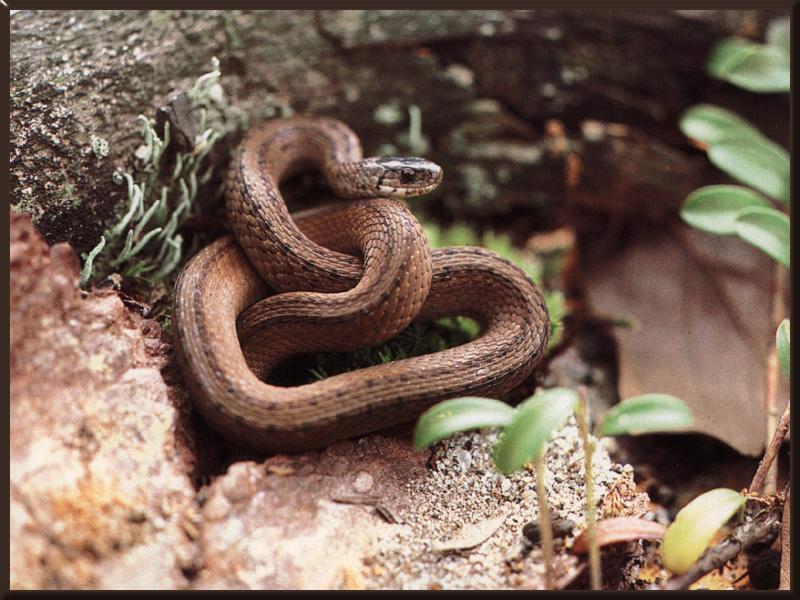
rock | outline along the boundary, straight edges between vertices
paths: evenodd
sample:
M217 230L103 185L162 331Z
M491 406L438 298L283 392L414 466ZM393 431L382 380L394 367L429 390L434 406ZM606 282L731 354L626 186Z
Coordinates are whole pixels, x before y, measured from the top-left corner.
M187 585L181 569L193 550L181 524L193 508L194 491L187 474L192 466L176 448L175 427L178 414L159 371L165 359L157 327L129 312L115 293L100 290L82 298L78 286L78 261L73 251L61 244L49 249L26 217L11 213L11 400L10 415L11 588L178 588Z
M203 527L199 541L204 567L194 584L196 588L255 589L326 589L356 586L353 574L361 572L363 556L375 550L379 535L396 527L386 522L375 509L383 506L394 514L408 503L405 484L423 479L425 454L414 451L407 441L379 435L370 435L360 440L338 443L321 452L274 456L263 463L238 462L209 486L206 503L202 506ZM348 498L362 498L366 490L375 500L367 503L343 503ZM367 480L372 481L365 491Z
M176 368L156 326L127 308L113 290L98 290L86 295L77 288L78 264L72 250L61 244L49 249L26 217L13 213L11 229L11 588L306 589L400 587L510 587L541 584L537 561L510 578L505 567L510 547L521 544L521 528L536 513L531 471L503 477L492 468L491 435L469 433L439 445L430 468L425 465L429 455L411 448L407 426L303 454L254 457L219 441L211 431L185 418L191 410L178 378L162 378ZM552 441L548 455L548 492L554 517L581 521L583 486L579 471L571 468L581 450L574 423ZM594 458L600 495L616 478L608 456L599 450ZM437 550L466 550L477 545L470 556L447 558L447 568L416 572L419 564L437 565ZM196 490L190 474L203 486Z

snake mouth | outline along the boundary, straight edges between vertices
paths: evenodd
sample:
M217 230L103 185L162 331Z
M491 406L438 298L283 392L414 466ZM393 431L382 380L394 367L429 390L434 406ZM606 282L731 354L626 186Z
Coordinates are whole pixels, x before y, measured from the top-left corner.
M378 186L379 193L384 197L399 199L415 197L429 193L438 187L438 182L427 185L416 187L399 188L390 186Z

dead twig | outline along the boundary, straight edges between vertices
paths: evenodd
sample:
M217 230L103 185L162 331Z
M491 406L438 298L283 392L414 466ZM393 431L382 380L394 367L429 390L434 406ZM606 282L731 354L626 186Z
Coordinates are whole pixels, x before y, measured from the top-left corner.
M723 567L727 562L736 558L740 552L756 544L770 545L777 536L781 528L781 520L783 503L777 499L766 509L754 516L751 520L736 528L725 541L707 550L688 572L674 577L668 580L662 585L662 589L673 590L687 590L691 584L710 572Z
M780 574L780 579L779 590L791 590L791 533L790 514L791 510L790 495L790 490L786 490L780 536L781 553Z
M770 468L776 457L790 425L790 404L788 404L778 423L771 440L760 463L748 489L752 493L760 494L763 490L765 481Z

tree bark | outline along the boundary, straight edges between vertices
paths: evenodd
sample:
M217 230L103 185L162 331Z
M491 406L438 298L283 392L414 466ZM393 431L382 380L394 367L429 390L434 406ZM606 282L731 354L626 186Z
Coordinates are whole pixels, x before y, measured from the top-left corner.
M346 121L362 138L366 152L425 153L443 164L448 175L440 191L424 201L427 208L447 218L519 220L519 228L554 220L564 200L564 161L569 154L586 155L583 184L575 193L596 205L597 180L619 179L616 190L649 197L648 210L673 212L676 198L705 181L711 171L704 158L689 148L676 129L676 117L711 87L719 101L735 109L748 104L747 93L708 80L703 71L706 55L718 39L735 31L758 38L770 14L763 11L548 11L20 11L11 16L11 204L28 213L50 242L67 241L85 252L125 206L124 189L111 182L114 169L135 170L134 150L142 143L136 115L152 117L173 90L184 90L218 58L231 119L215 124L225 135L210 159L223 170L230 150L250 123L293 111L330 114ZM588 141L580 123L586 118L627 124L637 141ZM759 107L762 114L777 113L782 123L789 106L784 98L764 97ZM653 182L639 174L663 162L682 176ZM549 118L564 122L564 138L542 136ZM96 139L108 142L107 157L91 150ZM421 135L408 134L414 115L421 116ZM635 162L624 167L618 154L630 152Z

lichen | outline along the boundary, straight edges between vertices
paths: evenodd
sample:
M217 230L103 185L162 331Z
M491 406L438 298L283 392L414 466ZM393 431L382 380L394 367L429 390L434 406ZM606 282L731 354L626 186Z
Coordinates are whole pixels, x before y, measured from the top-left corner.
M109 146L108 141L102 138L92 135L90 141L91 149L97 159L101 160L108 156L109 152Z
M160 136L153 119L140 115L142 143L134 152L136 168L135 174L117 169L113 176L115 185L125 185L127 192L127 208L116 223L105 231L96 246L85 256L80 282L83 288L110 278L114 280L136 279L151 285L165 282L179 266L183 253L183 238L179 231L182 224L193 212L199 188L209 183L214 173L215 164L206 164L205 159L223 133L219 127L211 124L209 113L214 112L216 117L224 112L227 103L220 82L219 60L212 58L213 70L199 77L187 93L198 130L190 149L178 149L171 155L166 151L170 146L170 125L167 121ZM92 148L96 155L102 154L102 145L93 138Z

